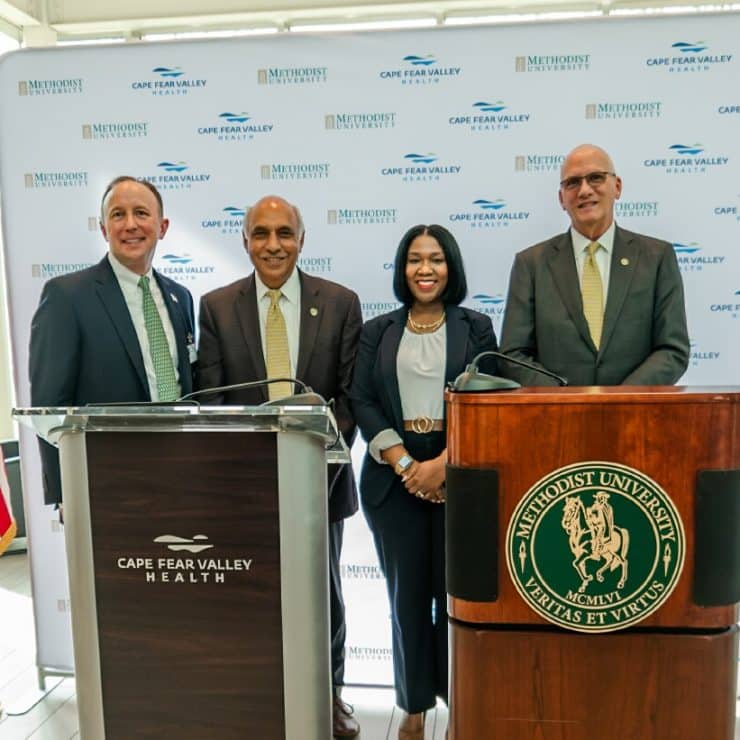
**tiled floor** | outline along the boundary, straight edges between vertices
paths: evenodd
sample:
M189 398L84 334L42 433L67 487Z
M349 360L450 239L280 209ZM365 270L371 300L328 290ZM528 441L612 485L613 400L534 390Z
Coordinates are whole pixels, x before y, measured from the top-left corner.
M0 698L6 713L0 716L0 740L69 740L79 737L74 678L48 679L48 685L52 689L43 697L38 695L34 660L35 648L31 599L26 555L11 555L0 558ZM394 709L392 689L346 687L342 698L353 705L362 728L360 740L397 740L399 711ZM447 709L441 706L427 715L425 740L443 740L447 722ZM39 701L23 714L13 715L31 705L35 700ZM735 737L740 740L740 722Z

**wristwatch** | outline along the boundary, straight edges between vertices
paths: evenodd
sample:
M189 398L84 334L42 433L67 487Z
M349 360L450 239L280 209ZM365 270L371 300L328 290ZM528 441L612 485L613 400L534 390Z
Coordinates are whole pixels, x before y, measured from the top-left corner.
M401 475L409 469L414 462L414 460L408 453L404 453L397 462L394 467L394 471L397 475Z

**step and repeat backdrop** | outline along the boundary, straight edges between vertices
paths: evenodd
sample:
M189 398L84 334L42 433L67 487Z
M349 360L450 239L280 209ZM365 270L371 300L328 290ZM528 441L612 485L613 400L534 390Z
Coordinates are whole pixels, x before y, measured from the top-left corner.
M21 51L0 61L0 167L6 270L18 403L28 405L27 356L30 323L44 280L96 263L107 250L98 228L99 199L108 180L122 173L149 179L162 191L171 228L159 246L154 267L189 287L195 298L252 270L239 237L245 205L268 193L280 194L301 207L308 231L299 267L357 290L366 319L397 307L391 288L394 251L402 233L415 223L441 223L452 231L462 246L470 288L467 305L490 315L498 332L514 253L568 227L557 199L559 168L565 153L580 142L597 143L610 151L625 185L616 216L621 226L673 242L685 281L692 348L685 384L737 384L740 358L740 97L740 15L686 17L309 37L282 37ZM343 572L348 623L347 682L392 684L389 619L385 587L361 513L346 524ZM34 441L24 432L22 442L40 667L72 668L63 538L52 510L43 507Z

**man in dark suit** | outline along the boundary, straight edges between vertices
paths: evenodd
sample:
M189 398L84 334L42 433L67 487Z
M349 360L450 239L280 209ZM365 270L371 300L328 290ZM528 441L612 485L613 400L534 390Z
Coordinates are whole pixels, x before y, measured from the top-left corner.
M161 195L152 184L126 176L113 179L102 197L100 227L110 251L96 266L47 281L31 325L30 360L31 402L33 406L78 406L131 401L172 400L192 390L192 364L195 360L193 300L188 290L151 269L156 243L165 236L169 223L163 215ZM42 467L46 504L61 504L62 498L57 449L41 441Z
M567 378L571 385L672 385L682 376L688 364L689 348L683 286L675 254L670 243L627 231L614 223L614 203L621 196L622 183L607 152L595 146L583 144L569 153L562 164L559 201L572 220L570 230L517 254L511 274L501 344L503 353L533 362ZM535 372L502 363L502 370L524 385L550 385L556 382Z
M334 400L334 411L342 436L350 445L355 435L355 424L350 411L348 395L362 321L360 303L355 293L335 283L307 275L295 267L304 242L304 229L299 210L279 196L266 196L246 211L243 235L244 245L255 271L247 277L203 296L200 307L200 332L197 383L200 390L274 377L296 377L325 398ZM350 707L340 700L339 691L343 683L345 624L339 565L343 531L343 519L355 513L358 507L355 483L350 465L329 466L329 515L331 650L334 694L333 727L335 737L355 737L360 731ZM256 404L293 393L290 384L273 384L266 388L230 391L216 396L215 401L231 404ZM274 340L274 320L279 322L281 342ZM278 352L274 346L279 343L283 349Z

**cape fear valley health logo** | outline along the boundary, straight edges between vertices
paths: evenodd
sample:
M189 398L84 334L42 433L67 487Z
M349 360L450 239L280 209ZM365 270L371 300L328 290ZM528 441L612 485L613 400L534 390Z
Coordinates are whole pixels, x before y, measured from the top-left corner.
M57 79L30 79L18 81L18 95L24 97L79 94L84 91L84 78L59 78Z
M204 535L195 535L190 539L172 535L163 535L155 538L153 542L165 544L169 550L177 552L180 551L187 551L191 553L197 553L214 547L213 544L207 543L208 537Z
M681 271L686 273L703 271L706 267L721 266L725 260L725 256L719 255L710 256L703 253L703 248L696 242L691 242L687 244L679 243L672 244Z
M379 71L379 77L384 80L398 81L402 85L424 85L437 84L457 78L462 74L462 67L440 65L436 56L432 54L423 55L411 54L402 58L403 65L397 68Z
M615 216L620 220L627 218L646 217L653 217L659 214L659 201L624 201L620 200L615 202Z
M556 154L552 153L546 154L534 154L528 154L516 155L514 161L514 170L517 172L559 172L561 166L565 158L565 154Z
M709 310L712 315L721 315L728 316L736 321L740 315L740 290L737 290L724 297L725 302L719 302L710 304Z
M327 225L374 225L395 224L398 220L398 209L394 208L378 207L366 207L362 208L347 208L329 209L327 212Z
M719 350L707 350L697 343L692 341L690 344L690 362L692 367L699 367L719 361L721 354Z
M328 179L330 174L330 164L327 162L298 162L294 163L280 163L264 164L260 166L260 173L261 179L279 180L284 181L311 180L319 180Z
M179 282L188 281L192 281L200 277L213 273L216 266L200 264L193 259L189 254L178 254L169 252L158 257L158 270L163 274Z
M273 133L274 123L256 120L248 112L235 112L225 111L216 116L220 125L207 125L197 127L198 136L207 136L220 142L241 142L254 140L256 136L262 136Z
M643 165L648 168L659 168L664 170L666 174L676 175L706 173L709 169L726 166L730 158L726 156L710 156L705 152L705 148L702 143L692 144L677 143L668 146L669 156L652 158L647 158L643 161Z
M82 140L106 140L137 139L147 137L149 132L149 122L115 122L105 123L101 122L99 123L92 123L82 124Z
M155 537L153 542L175 553L186 552L192 554L180 556L126 555L116 558L117 569L125 571L142 571L147 583L179 583L200 584L207 583L224 584L227 576L251 572L254 560L250 558L215 558L208 556L192 557L215 547L206 535L199 534L189 538L167 534Z
M477 311L493 317L502 317L505 309L505 297L501 294L497 294L477 293L472 296L472 301L474 301L474 306Z
M218 217L205 218L201 220L201 229L208 231L217 231L223 234L238 234L242 232L244 223L245 209L230 205L223 208Z
M479 229L504 228L522 223L528 220L531 212L511 209L504 200L500 198L496 200L478 199L472 202L475 210L452 213L448 216L451 223L467 223L470 227Z
M382 176L397 178L405 182L422 182L439 181L443 178L459 175L462 169L462 165L441 163L437 154L431 153L410 152L402 156L403 165L383 167L380 172Z
M733 58L733 54L717 53L704 41L689 41L681 40L672 44L669 52L662 56L650 57L646 59L646 66L651 69L662 69L670 73L706 72L717 66L730 63Z
M713 212L714 216L725 219L729 217L738 223L740 223L740 202L734 205L730 204L719 205L714 207ZM740 194L736 197L740 200Z
M396 112L346 113L338 112L324 115L324 121L325 129L330 130L365 130L388 129L395 128L396 124Z
M657 118L661 118L663 105L662 101L637 101L633 102L601 102L585 104L585 118L589 120L623 120Z
M278 67L262 68L257 70L257 80L259 85L300 85L325 83L328 78L328 68L325 66L303 66L301 67Z
M38 172L24 173L24 183L26 188L46 189L53 188L73 188L86 187L88 184L88 171L42 171Z
M455 127L463 126L473 132L489 132L507 130L515 126L528 123L531 117L530 113L517 112L511 109L501 100L494 101L480 100L472 104L474 114L461 114L449 116L448 125Z
M519 73L540 72L560 72L589 71L591 60L591 54L564 53L564 54L528 55L515 57L515 71Z
M180 96L189 94L194 91L204 89L208 83L206 79L190 77L181 67L156 66L151 71L151 78L137 80L131 83L131 89L138 91L148 93L155 96Z
M35 263L31 265L31 275L33 279L40 279L45 280L64 275L91 267L95 263L89 262L71 263L60 262L56 263Z
M620 630L640 622L658 609L672 593L682 572L685 555L685 534L680 516L670 497L658 483L640 471L620 464L601 461L585 461L555 470L534 484L521 500L509 521L506 539L506 556L509 573L520 595L531 608L546 620L570 630L593 633Z
M195 185L202 185L208 183L211 178L210 174L199 172L194 172L188 163L184 161L173 161L165 160L157 163L157 169L156 173L144 175L142 179L149 181L160 189L165 190L190 189Z

